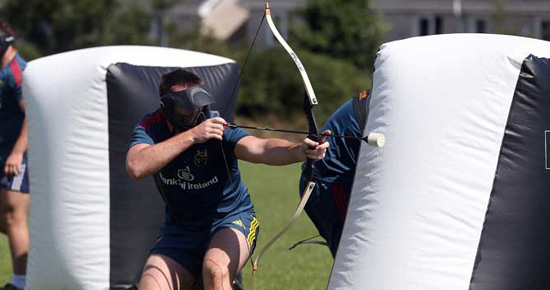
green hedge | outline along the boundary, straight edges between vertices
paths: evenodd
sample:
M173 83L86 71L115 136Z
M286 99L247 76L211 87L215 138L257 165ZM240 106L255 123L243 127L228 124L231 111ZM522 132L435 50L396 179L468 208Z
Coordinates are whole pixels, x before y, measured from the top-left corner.
M255 118L272 114L287 120L302 114L304 87L300 74L294 63L286 51L279 47L275 47L259 51L253 51L241 80L237 114ZM317 118L320 122L329 117L340 105L359 92L371 87L371 76L370 72L359 71L355 66L347 62L320 55L316 55L304 50L297 50L296 52L305 66L319 103L315 110Z

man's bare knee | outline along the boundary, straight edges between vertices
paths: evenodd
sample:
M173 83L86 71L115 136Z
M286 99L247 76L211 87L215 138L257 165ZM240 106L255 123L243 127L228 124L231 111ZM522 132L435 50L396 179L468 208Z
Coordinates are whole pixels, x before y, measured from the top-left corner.
M15 218L15 207L12 205L4 203L0 208L0 215L1 215L5 225L9 225L9 224L13 223L13 222Z
M20 225L26 225L27 221L26 213L24 211L16 209L13 205L7 204L3 204L1 208L0 207L0 212L2 223L2 227L6 229L9 228Z
M212 283L207 284L216 285L220 285L224 284L224 281L230 279L229 271L226 265L221 265L217 263L211 259L205 259L203 266L203 279L207 279Z

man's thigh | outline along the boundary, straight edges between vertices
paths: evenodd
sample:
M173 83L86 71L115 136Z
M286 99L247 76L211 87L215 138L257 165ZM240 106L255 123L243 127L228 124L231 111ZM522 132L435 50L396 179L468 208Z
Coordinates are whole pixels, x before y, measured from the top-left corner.
M214 234L212 237L207 250L204 261L211 261L222 267L226 267L229 270L230 278L234 279L237 272L241 270L254 251L259 230L259 222L254 213L242 213L228 218L213 227Z
M221 268L227 269L229 273L230 281L234 279L238 271L242 270L250 255L250 250L245 237L243 233L235 229L227 228L217 232L212 239L204 259L204 264L207 265L210 263Z
M158 254L152 254L148 258L143 271L140 282L139 287L140 290L182 290L191 289L196 284L196 280L194 276L177 262L166 256Z
M22 214L25 216L27 215L29 207L29 194L23 193L19 191L15 191L2 188L0 191L0 206L2 207L2 211L5 212L7 211L16 213L17 214Z
M29 179L26 160L22 163L22 166L20 174L13 176L7 176L4 171L4 165L0 163L0 230L5 233L6 222L22 222L26 223L29 206ZM7 218L11 219L8 221L5 219Z

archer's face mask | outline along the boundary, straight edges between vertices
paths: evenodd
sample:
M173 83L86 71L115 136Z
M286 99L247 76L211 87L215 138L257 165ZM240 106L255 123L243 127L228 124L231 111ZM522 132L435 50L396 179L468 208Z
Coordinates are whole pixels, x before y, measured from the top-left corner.
M205 111L209 110L207 105L199 109L190 110L179 106L176 101L174 108L174 112L172 116L170 121L174 127L178 127L178 129L183 130L187 130L192 128L196 126L202 122L207 119Z
M196 126L210 117L209 105L215 102L212 96L205 90L199 87L195 87L179 92L171 92L161 97L161 106L163 109L165 115L173 127L180 132L188 130Z

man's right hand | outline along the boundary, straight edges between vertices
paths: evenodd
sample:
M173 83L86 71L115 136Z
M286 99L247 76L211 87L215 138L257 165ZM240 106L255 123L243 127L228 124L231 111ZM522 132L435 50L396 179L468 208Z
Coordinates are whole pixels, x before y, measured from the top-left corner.
M18 175L21 171L24 155L25 154L21 153L12 152L7 159L5 163L5 166L4 171L7 176L14 176Z
M201 123L197 126L189 130L194 141L194 143L198 144L203 143L213 138L220 140L224 139L223 138L223 133L225 128L226 122L223 118L217 117L208 119Z

